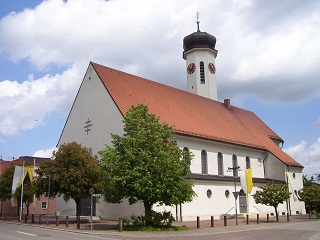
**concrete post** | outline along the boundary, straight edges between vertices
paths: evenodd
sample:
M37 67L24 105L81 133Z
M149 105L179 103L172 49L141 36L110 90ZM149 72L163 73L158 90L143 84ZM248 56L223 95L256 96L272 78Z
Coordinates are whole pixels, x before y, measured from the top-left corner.
M123 219L121 218L119 218L119 232L122 232L123 230Z
M200 228L200 218L201 217L197 216L197 228Z

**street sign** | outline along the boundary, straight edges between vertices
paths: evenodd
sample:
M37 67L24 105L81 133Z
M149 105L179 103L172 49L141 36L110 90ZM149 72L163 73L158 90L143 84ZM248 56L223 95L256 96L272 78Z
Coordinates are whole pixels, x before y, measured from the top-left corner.
M91 196L94 192L94 189L92 188L89 189L89 193Z
M240 192L233 192L234 198L237 200L239 193Z

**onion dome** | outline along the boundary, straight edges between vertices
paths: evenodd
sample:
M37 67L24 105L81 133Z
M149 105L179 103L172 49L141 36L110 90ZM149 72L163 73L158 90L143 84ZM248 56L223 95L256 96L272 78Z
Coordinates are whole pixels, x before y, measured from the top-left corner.
M195 32L183 38L183 46L184 52L188 51L194 48L207 48L217 51L215 50L216 38L210 34L205 32L201 32L199 28L199 21L197 21L198 28L197 32Z

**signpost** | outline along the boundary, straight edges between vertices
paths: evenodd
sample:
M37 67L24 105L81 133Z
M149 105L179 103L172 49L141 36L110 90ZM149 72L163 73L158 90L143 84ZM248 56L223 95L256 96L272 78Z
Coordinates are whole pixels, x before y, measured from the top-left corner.
M93 220L92 219L93 211L92 207L93 203L93 199L94 189L92 188L89 189L89 193L91 196L91 231L93 228Z

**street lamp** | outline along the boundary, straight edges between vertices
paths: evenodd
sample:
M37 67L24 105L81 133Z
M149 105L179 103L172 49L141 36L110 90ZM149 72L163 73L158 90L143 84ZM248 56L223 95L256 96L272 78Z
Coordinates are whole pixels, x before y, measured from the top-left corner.
M48 224L49 215L49 211L50 195L50 183L52 176L51 174L45 174L40 178L44 179L44 178L48 179L48 199L47 214L47 226Z
M233 193L235 200L235 205L236 221L236 225L238 225L238 221L237 208L237 204L238 192L236 190L236 181L235 179L236 175L236 171L241 167L239 166L234 166L232 167L228 167L228 172L233 171L234 188L234 192Z

